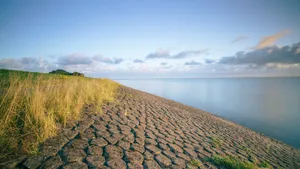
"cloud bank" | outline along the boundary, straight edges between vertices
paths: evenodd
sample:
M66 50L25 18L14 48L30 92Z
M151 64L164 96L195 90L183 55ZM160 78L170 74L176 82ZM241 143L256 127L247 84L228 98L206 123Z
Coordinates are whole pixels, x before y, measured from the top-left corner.
M201 65L201 63L199 62L193 61L189 61L191 62L185 62L184 66L185 65L190 66Z
M170 54L169 51L160 50L154 53L151 53L146 56L146 59L182 59L197 55L202 54L207 54L208 50L209 49L205 49L203 50L191 50L183 51L173 55Z
M139 59L136 59L132 62L137 63L144 63L144 61Z
M239 52L237 52L234 56L224 57L220 59L218 63L221 64L229 64L233 65L246 64L253 64L259 66L265 65L269 63L273 63L290 64L300 63L300 43L297 43L290 46L278 47L277 46L267 47L260 49L248 52L247 53L243 51Z

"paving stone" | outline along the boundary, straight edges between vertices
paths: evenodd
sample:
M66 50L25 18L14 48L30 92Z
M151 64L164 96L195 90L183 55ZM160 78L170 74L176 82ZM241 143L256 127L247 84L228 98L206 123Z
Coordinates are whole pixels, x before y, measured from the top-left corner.
M87 164L88 162L89 167L95 167L99 168L104 167L105 158L103 156L97 155L93 155L95 156L89 156L86 158Z
M197 154L193 149L189 148L184 148L184 151L189 155L193 157L197 157Z
M123 151L121 147L112 145L109 145L105 147L105 149L109 157L109 159L113 159L115 158L122 159L123 155Z
M187 155L182 153L178 153L177 156L187 161L190 161L191 159L191 157Z
M93 139L90 143L90 145L93 145L103 147L107 145L108 144L107 141L102 138L95 138L97 139Z
M79 149L83 149L89 145L88 141L83 139L76 139L71 143L73 144L71 144L73 148Z
M146 145L146 149L153 154L160 154L161 152L161 150L155 146L153 145Z
M170 146L171 150L177 153L183 153L183 152L182 148L175 144L167 144Z
M129 150L130 148L130 143L125 141L122 141L122 140L118 142L118 146L124 149L125 150Z
M77 134L78 136L78 131L72 130L67 130L63 132L63 135L69 140L70 140L74 139Z
M186 161L182 159L178 158L174 158L174 163L179 166L183 168L187 167L186 166Z
M148 151L146 150L144 153L144 159L146 160L150 160L154 158L154 155Z
M145 144L150 144L156 146L157 144L157 143L154 139L146 138L145 140Z
M68 148L70 149L66 149L64 152L64 155L67 161L70 162L82 161L83 159L83 157L84 159L86 155L84 151L80 149L74 149Z
M42 168L47 169L54 169L59 168L62 164L63 166L63 163L59 156L55 156L49 159L43 163Z
M126 151L126 160L127 158L128 162L133 163L142 164L144 159L143 155L140 153L136 151Z
M77 161L77 162L70 163L63 167L63 169L88 169L87 165L82 162Z
M135 141L134 136L132 133L123 138L123 140L131 143L134 143L134 139Z
M102 147L98 146L89 146L88 149L88 154L90 155L94 155L101 156L103 152L102 149Z
M108 166L109 166L114 169L126 169L126 164L123 160L119 159L114 159L110 160L107 162Z
M118 92L117 99L120 103L104 103L102 114L91 114L93 106L87 106L82 115L82 120L66 127L58 136L47 140L41 147L41 155L48 157L46 161L42 160L34 160L25 162L21 167L26 168L40 166L42 163L42 168L97 168L180 168L193 167L190 162L191 159L203 159L211 156L215 154L236 156L240 159L250 160L256 158L258 163L268 160L270 164L275 168L300 168L300 152L279 142L223 119L202 111L168 100L149 94L121 86ZM222 146L213 147L212 138L222 138ZM203 163L202 168L217 168L209 163ZM249 152L243 149L243 145L251 150L251 159ZM62 151L61 157L65 163L60 160L60 156L56 156L61 149ZM124 111L128 113L125 117ZM20 164L15 162L12 165ZM0 164L1 168L4 164ZM125 161L128 162L126 166Z
M172 163L170 159L165 156L161 154L157 156L155 156L156 161L161 165L159 166L162 166L164 168L168 167Z
M134 163L128 163L128 168L131 169L143 169L144 168L142 164Z
M147 160L145 161L145 165L146 169L161 169L161 168L158 163L154 160L153 159L151 160Z
M36 168L40 166L45 159L45 157L41 156L37 156L29 158L22 164L26 167L29 168Z
M117 138L112 136L110 137L106 137L106 140L111 144L115 144L120 140Z
M145 149L144 146L136 143L133 143L132 146L133 150L137 151L141 153L144 153Z

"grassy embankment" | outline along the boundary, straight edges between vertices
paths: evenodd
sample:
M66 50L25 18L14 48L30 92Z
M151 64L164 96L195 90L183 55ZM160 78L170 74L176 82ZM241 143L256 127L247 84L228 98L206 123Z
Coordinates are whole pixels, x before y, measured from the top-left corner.
M118 84L107 79L97 79L81 77L35 73L24 72L20 71L11 71L0 69L0 155L0 159L11 155L26 154L33 154L38 153L38 145L47 139L57 134L59 127L64 125L70 120L79 120L82 109L85 104L95 104L99 109L105 101L113 101Z

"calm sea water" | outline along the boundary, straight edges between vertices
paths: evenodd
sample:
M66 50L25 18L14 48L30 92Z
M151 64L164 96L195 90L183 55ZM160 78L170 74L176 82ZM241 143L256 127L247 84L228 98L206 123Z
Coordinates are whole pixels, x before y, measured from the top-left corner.
M167 98L210 112L221 117L225 118L259 132L279 140L300 149L300 78L237 78L227 79L222 79L150 79L128 80L115 80L120 83L127 86Z

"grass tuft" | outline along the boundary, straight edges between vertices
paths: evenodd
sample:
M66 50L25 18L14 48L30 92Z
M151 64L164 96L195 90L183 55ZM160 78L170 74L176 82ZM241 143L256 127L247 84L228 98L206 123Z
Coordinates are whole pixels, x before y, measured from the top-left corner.
M206 159L206 161L210 162L219 167L222 167L228 169L252 169L267 168L271 169L272 168L268 163L264 162L258 165L256 163L252 163L248 161L244 161L232 156L221 156L215 155L211 157Z
M211 145L215 148L222 146L223 142L223 141L215 137L208 136L210 137L208 137L210 140Z
M191 165L197 167L201 167L202 165L202 164L199 160L195 159L192 159L190 162Z
M103 103L107 101L113 101L118 84L107 79L98 79L79 77L24 72L16 71L0 70L0 155L0 159L8 158L8 156L20 154L38 154L38 145L48 138L56 135L58 130L58 126L66 125L67 121L79 119L82 109L85 104L93 104L100 108Z

